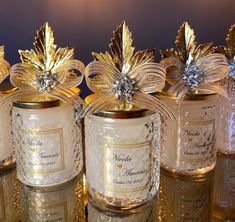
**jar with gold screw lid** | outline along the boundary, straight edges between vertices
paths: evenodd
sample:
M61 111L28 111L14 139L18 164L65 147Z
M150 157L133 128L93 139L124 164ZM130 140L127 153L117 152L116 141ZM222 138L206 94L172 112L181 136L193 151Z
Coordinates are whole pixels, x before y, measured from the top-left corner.
M42 96L24 99L13 103L13 127L16 150L17 172L19 180L25 184L32 186L51 186L63 183L75 177L79 173L81 172L83 164L81 136L81 128L79 123L76 123L76 113L73 105L61 101L61 100L50 97Z
M156 194L159 186L159 171L160 161L159 151L160 115L152 112L146 109L139 108L127 103L123 103L119 106L115 106L107 110L85 116L85 135L86 157L86 172L89 196L91 202L100 207L107 206L128 209L144 203ZM85 102L88 103L96 96L92 95L86 98Z

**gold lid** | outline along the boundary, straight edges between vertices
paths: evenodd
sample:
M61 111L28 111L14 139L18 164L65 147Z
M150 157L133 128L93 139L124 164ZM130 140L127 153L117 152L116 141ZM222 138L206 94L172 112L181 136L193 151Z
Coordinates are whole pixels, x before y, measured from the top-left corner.
M138 107L129 103L125 102L120 102L115 105L107 110L104 110L94 114L94 115L103 117L120 119L135 118L137 118L151 115L152 113L153 115L153 111L140 107ZM85 105L86 105L93 101L97 96L96 94L91 94L85 98Z
M65 102L55 97L46 96L44 95L39 95L41 96L34 97L24 98L18 101L14 102L13 101L13 106L20 108L27 109L40 109L54 107L66 104ZM75 87L70 89L77 94L80 94L81 90L79 88Z

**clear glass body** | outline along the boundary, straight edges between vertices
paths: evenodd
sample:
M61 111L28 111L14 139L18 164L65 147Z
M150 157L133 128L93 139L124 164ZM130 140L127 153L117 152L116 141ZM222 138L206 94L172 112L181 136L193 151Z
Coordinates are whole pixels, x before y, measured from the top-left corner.
M107 206L117 208L128 209L142 204L154 196L157 192L159 184L159 174L160 158L159 154L160 132L160 114L154 114L152 115L138 118L120 119L107 118L94 115L88 115L85 119L85 132L86 154L86 172L89 196L92 203L100 206L98 207Z
M162 171L160 177L160 193L159 197L158 214L160 219L159 222L210 222L212 218L212 212L211 208L212 204L213 186L214 179L213 174L209 173L200 178L195 178L187 176L179 176L177 177Z
M110 209L102 210L95 208L92 204L88 203L88 221L91 222L153 222L157 221L157 198L153 198L145 204L144 205L137 208L126 211L111 211Z
M180 174L189 175L194 175L206 173L214 168L216 161L216 150L215 146L216 130L216 121L218 110L218 104L217 95L196 95L186 99L179 103L174 99L166 97L160 97L162 101L168 105L176 115L176 120L167 119L162 122L161 147L161 166L166 169Z
M46 221L54 221L52 222L63 221L74 222L81 221L81 222L85 221L84 205L83 182L83 176L81 173L79 176L65 184L55 187L37 189L32 187L29 187L21 183L19 185L20 204L21 210L21 221L33 222Z
M1 104L0 107L0 117L1 115L0 122L0 169L1 171L7 168L15 162L15 159L13 149L13 141L11 133L11 110L12 106L9 104Z
M217 150L222 153L229 154L234 154L235 156L235 91L232 91L229 100L221 96L219 98L219 111L218 130L217 143L216 141Z
M216 217L224 219L229 219L234 222L235 218L235 157L221 154L218 154L216 168L216 172L215 170L216 175L215 179L214 196L214 213Z
M5 171L0 177L0 221L3 222L17 222L18 220L16 207L14 205L14 197L15 189L17 182L16 176L16 172L12 169L12 170Z
M66 105L41 109L24 109L16 107L13 107L13 125L14 137L16 149L17 173L19 180L25 184L32 186L51 186L63 183L73 178L81 172L83 164L81 133L81 127L76 124L74 112L74 107L68 104Z

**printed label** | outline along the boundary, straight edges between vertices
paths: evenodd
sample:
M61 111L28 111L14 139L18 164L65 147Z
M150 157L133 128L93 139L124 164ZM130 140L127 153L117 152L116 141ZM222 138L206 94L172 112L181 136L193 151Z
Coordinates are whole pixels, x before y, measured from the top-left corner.
M60 171L64 169L64 160L63 131L60 127L59 129L47 130L38 130L34 129L28 130L21 130L22 134L22 140L21 142L23 155L19 157L21 157L25 163L25 168L27 172L34 173L39 173L41 174L46 173L50 173Z
M180 144L181 156L180 154L181 160L181 161L193 163L191 162L203 162L212 160L214 158L215 152L213 151L215 148L215 120L210 120L212 121L194 122L181 122L181 126L179 134L181 139Z
M6 218L5 205L4 200L3 185L0 185L0 221L4 221Z
M151 144L150 142L143 142L136 144L121 144L105 143L104 146L105 151L104 160L104 178L105 186L106 190L112 191L123 192L134 192L139 191L145 189L150 185L151 173L151 166L150 162L151 158L151 154L150 150Z
M32 217L33 217L35 222L68 222L67 201L62 203L54 205L49 205L41 207L35 206L35 211L32 212Z

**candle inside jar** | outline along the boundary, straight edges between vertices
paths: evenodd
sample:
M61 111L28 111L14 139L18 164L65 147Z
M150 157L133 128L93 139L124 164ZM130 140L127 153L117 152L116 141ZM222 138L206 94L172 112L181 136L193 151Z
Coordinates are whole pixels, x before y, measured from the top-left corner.
M107 111L103 111L99 113L91 115L86 115L85 121L86 167L88 190L92 202L96 205L106 205L118 208L130 208L142 204L152 197L157 194L159 179L159 152L160 116L158 113L154 114L149 111L135 107L129 104L125 104Z
M24 183L33 186L51 186L63 183L75 177L82 169L82 158L81 129L80 124L76 125L75 110L73 106L62 102L62 101L46 97L41 97L39 98L33 98L30 100L24 100L14 103L13 112L13 118L14 136L16 147L17 172L19 179Z

